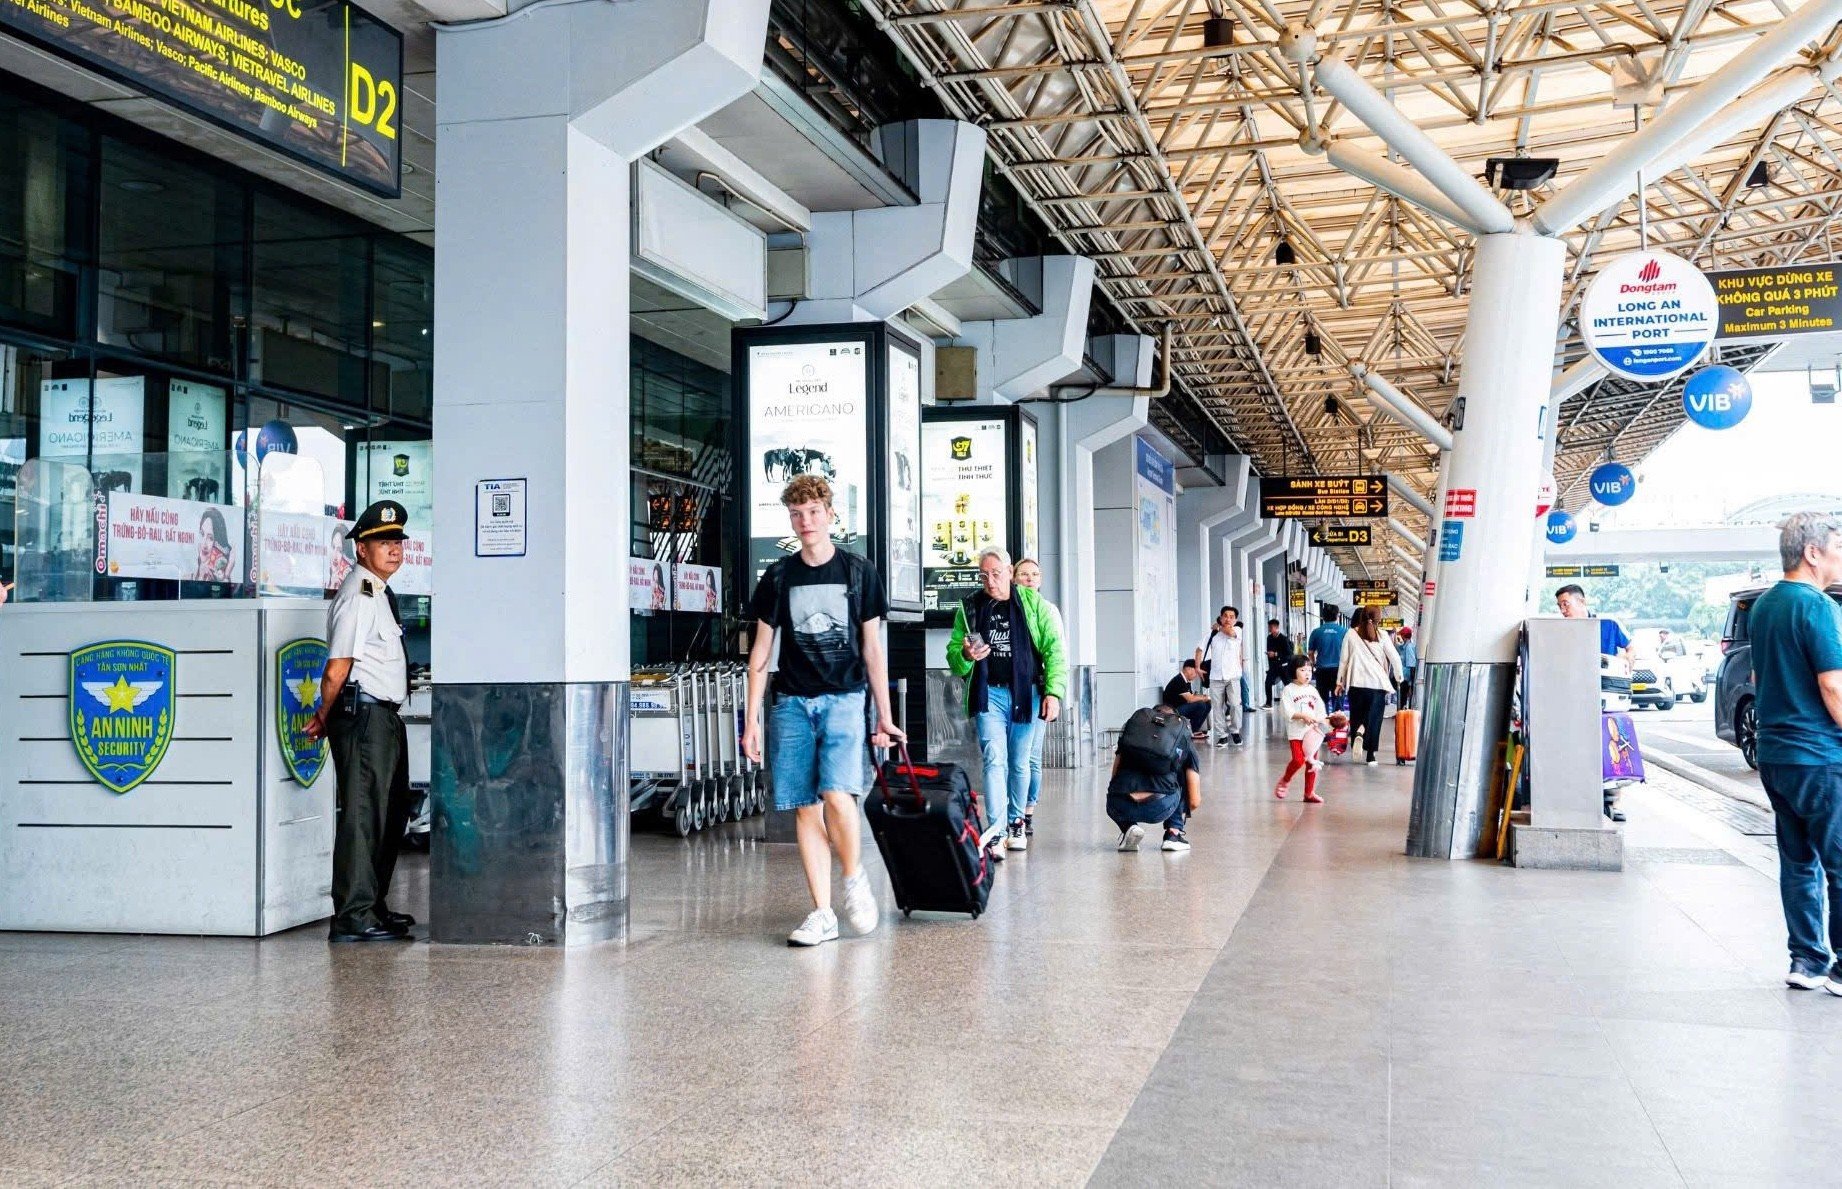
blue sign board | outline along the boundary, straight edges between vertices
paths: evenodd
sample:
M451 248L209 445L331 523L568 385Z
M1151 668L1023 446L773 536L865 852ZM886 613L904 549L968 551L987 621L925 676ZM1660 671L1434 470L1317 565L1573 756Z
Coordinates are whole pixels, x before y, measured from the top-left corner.
M1175 494L1174 465L1154 447L1143 439L1138 437L1135 441L1136 449L1136 467L1138 474L1167 494Z
M174 735L174 651L141 641L109 641L84 647L70 653L68 695L70 736L80 761L92 778L115 793L126 793L148 779L160 764Z
M1562 544L1569 542L1577 535L1578 527L1576 519L1572 514L1556 509L1548 515L1546 522L1546 535L1549 543Z
M1448 519L1442 522L1441 528L1439 561L1444 562L1454 562L1460 559L1463 546L1465 524L1463 520Z
M1620 463L1605 463L1594 470L1588 478L1594 500L1605 506L1619 506L1629 501L1635 493L1637 479L1630 468Z
M326 642L316 638L302 638L285 644L278 650L276 666L276 722L281 755L289 774L304 788L311 787L324 769L327 755L325 741L308 738L305 728L312 719L320 701L320 680L327 662L328 648Z
M1729 429L1739 424L1749 413L1753 395L1749 380L1737 369L1723 365L1714 365L1699 370L1685 381L1682 397L1683 410L1687 418L1699 426L1715 430Z

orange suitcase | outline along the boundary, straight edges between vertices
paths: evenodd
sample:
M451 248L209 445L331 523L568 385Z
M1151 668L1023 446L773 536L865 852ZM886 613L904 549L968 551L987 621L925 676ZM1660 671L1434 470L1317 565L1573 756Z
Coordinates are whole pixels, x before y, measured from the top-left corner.
M1417 759L1417 743L1419 714L1417 710L1402 708L1397 711L1394 722L1396 765L1405 765Z

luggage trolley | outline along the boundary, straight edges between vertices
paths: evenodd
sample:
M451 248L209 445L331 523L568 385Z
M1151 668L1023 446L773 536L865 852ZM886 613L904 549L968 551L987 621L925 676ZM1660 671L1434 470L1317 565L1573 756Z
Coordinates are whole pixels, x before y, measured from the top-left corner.
M681 675L666 669L635 672L630 692L630 738L629 747L630 809L635 813L655 809L684 837L693 827L689 804L682 795L687 784L689 761L681 718L683 699Z

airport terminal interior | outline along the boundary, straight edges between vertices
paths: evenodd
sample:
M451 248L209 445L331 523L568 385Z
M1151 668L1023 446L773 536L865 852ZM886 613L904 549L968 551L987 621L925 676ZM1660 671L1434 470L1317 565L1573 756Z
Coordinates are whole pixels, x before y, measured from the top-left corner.
M1842 0L18 0L0 3L0 1185L1805 1185L1829 1183L1842 1048L1842 720L1823 708L1842 638L1842 599L1836 393L1842 386ZM1786 592L1805 594L1804 668L1785 667Z

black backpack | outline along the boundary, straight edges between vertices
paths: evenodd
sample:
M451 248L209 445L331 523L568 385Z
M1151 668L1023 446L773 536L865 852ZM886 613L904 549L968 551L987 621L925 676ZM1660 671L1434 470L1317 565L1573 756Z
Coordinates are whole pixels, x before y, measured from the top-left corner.
M1187 722L1174 712L1147 707L1135 711L1127 721L1121 735L1119 747L1127 765L1134 770L1149 775L1166 775L1178 772L1183 766L1184 752L1190 732Z

